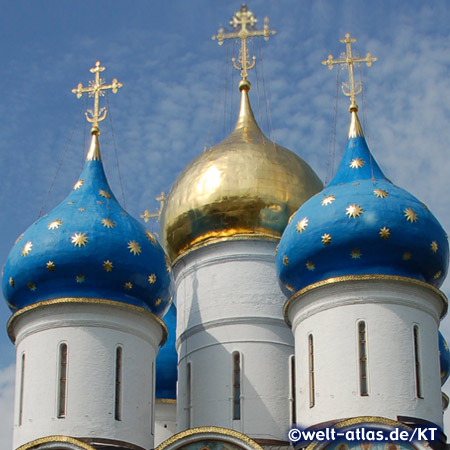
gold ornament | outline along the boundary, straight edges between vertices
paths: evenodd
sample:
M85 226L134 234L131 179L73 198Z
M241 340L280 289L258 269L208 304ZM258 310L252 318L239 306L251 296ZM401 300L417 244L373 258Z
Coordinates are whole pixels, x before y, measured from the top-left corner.
M154 306L159 306L161 304L162 300L163 299L159 298L154 302Z
M388 239L390 236L390 229L386 227L381 227L383 228L380 228L379 234L382 239Z
M321 203L323 205L321 206L326 206L330 204L335 200L335 196L333 195L329 195L323 199Z
M73 190L77 190L84 184L84 180L83 179L79 179L75 184L73 188Z
M98 193L99 193L99 195L107 199L110 199L111 197L111 196L106 190L100 189Z
M56 266L54 262L50 260L46 264L46 268L49 272L53 272L55 270Z
M313 262L309 261L305 263L306 267L309 271L314 271L315 269L315 264Z
M29 282L28 281L27 286L30 291L34 291L36 290L36 286L33 282Z
M379 197L380 198L387 198L389 194L388 193L386 190L380 189L375 189L373 192L375 196Z
M128 248L133 255L139 255L141 252L141 247L139 243L135 241L129 241L128 244Z
M418 216L416 212L413 209L409 208L405 208L404 213L405 218L406 216L406 220L412 223L414 223L418 221Z
M297 232L301 232L300 233L304 231L308 225L309 220L306 217L302 219L296 224L296 228Z
M156 239L152 233L147 230L146 229L145 234L146 236L149 241L153 243L156 243Z
M28 241L24 246L21 252L22 256L26 256L27 255L31 252L33 245L34 244L30 241Z
M103 267L104 271L109 272L111 272L113 269L113 263L109 260L107 260L103 262Z
M330 234L328 233L326 233L321 236L322 244L325 245L329 245L331 242L332 238Z
M360 158L356 158L352 160L349 165L350 168L360 168L364 166L365 162Z
M289 263L289 259L287 255L284 255L283 258L283 263L286 267Z
M349 205L346 209L346 213L349 217L350 218L356 218L360 216L363 212L363 210L359 205L353 204L354 205Z
M155 274L151 274L150 276L149 274L148 281L150 284L154 284L156 282L156 278L157 279Z
M88 241L88 238L85 233L76 233L72 236L71 237L71 241L74 245L76 247L80 247L85 246Z
M403 252L402 259L405 261L407 261L411 259L412 258L412 254L409 252L405 252L404 254Z
M352 250L351 254L351 258L354 259L360 259L362 254L360 250L359 249L355 249L353 250Z
M53 230L59 228L62 223L62 220L58 219L53 221L48 225L48 228L49 230Z
M104 227L110 228L114 228L115 226L115 222L107 218L103 218L101 221Z
M438 245L436 241L432 241L430 247L431 245L431 251L434 253L436 253L438 249Z
M131 282L127 282L124 284L124 288L128 290L131 290L133 288L133 284Z
M8 283L9 281L9 285L12 287L16 286L15 285L14 279L11 277L10 276Z

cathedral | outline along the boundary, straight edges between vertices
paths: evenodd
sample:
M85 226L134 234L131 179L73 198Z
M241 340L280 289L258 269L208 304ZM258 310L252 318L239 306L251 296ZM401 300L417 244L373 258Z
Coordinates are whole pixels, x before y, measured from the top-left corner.
M449 256L448 236L425 204L387 179L368 146L358 115L357 96L364 87L353 75L358 64L372 65L377 59L368 52L364 58L353 52L354 37L344 35L345 54L339 59L330 55L322 63L330 69L344 66L349 75L341 90L350 99L348 132L344 155L332 180L325 186L305 160L263 135L252 111L249 72L257 62L247 47L249 38L271 38L268 18L260 28L253 13L244 4L230 21L230 30L220 29L213 38L221 45L228 38L240 43L239 57L231 61L240 74L240 101L235 128L223 141L203 151L182 170L161 207L159 235L153 234L123 209L109 186L102 162L100 124L108 112L99 102L106 91L118 92L123 85L115 78L108 84L100 75L105 69L98 61L90 71L95 79L72 90L79 99L86 94L94 99L94 107L85 113L92 126L90 143L83 170L67 198L18 237L6 261L2 277L3 294L12 313L6 329L16 348L16 373L13 450L203 450L354 449L447 448L442 417L450 399L440 390L450 373L450 351L438 327L448 308L447 298L439 288L447 275ZM363 427L388 431L438 430L433 439L396 441L294 439L289 430L349 430ZM337 130L341 143L347 130Z

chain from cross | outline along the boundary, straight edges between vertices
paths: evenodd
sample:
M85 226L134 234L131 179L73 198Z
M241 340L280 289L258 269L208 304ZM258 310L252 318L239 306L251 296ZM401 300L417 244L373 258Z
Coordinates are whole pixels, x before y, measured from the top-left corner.
M236 58L232 57L233 66L241 72L241 76L243 80L246 80L248 75L248 70L252 69L256 63L256 56L253 56L251 62L249 59L249 54L247 46L247 38L254 37L263 36L266 41L269 39L270 35L274 35L277 31L269 29L269 21L268 17L265 17L263 30L256 30L255 27L257 20L252 11L248 10L247 6L243 4L240 10L235 13L229 23L236 31L234 32L225 33L224 29L220 28L217 35L212 36L212 40L217 40L219 45L222 45L224 40L229 39L241 39L241 47L239 52L238 63L236 63Z
M160 217L166 200L167 200L167 197L165 197L165 193L166 192L162 191L160 196L155 199L160 202L160 204L159 208L156 213L151 213L146 209L143 214L139 216L144 219L145 222L148 222L151 218L155 218L159 220Z
M87 93L89 97L94 97L94 110L90 109L85 112L87 121L93 124L93 129L98 129L98 123L106 118L107 111L106 107L99 108L99 97L105 95L105 90L111 89L114 94L123 86L116 78L113 79L111 84L106 85L104 79L100 77L100 72L102 72L106 69L100 65L100 61L97 61L94 67L90 69L90 72L95 74L95 79L89 81L89 86L84 88L82 83L78 84L77 88L71 90L76 95L78 99L82 97L83 93Z
M329 55L327 60L322 61L322 65L327 65L331 71L336 63L342 65L344 64L348 66L349 78L349 83L342 83L342 89L343 93L350 98L351 101L350 110L358 110L358 106L356 104L356 97L362 90L362 82L360 81L355 83L353 69L354 65L365 62L369 68L373 62L377 61L377 58L372 56L370 52L367 53L365 58L355 57L352 54L351 44L356 42L356 39L352 38L348 32L344 38L339 41L346 44L346 54L343 54L343 59L334 59L332 54Z

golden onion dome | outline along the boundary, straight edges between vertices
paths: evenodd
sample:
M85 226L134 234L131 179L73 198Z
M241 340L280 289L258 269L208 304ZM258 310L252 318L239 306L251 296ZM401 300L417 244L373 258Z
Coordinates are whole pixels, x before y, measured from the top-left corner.
M251 84L244 79L240 84L241 100L239 115L234 131L227 138L217 145L204 152L188 164L173 185L162 212L160 230L163 245L172 261L185 252L192 248L226 238L238 239L255 237L279 239L283 232L291 215L307 200L323 188L322 182L307 163L291 151L270 141L262 132L256 122L249 101L248 92Z

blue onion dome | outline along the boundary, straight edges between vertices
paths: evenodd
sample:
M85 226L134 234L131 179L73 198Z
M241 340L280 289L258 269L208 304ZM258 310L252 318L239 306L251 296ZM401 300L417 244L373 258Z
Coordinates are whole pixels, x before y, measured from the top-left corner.
M12 311L46 300L69 297L108 299L142 307L161 317L168 309L172 299L173 284L167 257L153 235L122 208L109 187L102 164L98 138L99 130L94 126L89 150L84 168L79 179L66 199L49 213L35 222L16 240L5 265L2 283L4 296Z
M439 346L440 368L441 386L445 384L445 383L449 377L450 373L450 353L449 348L445 339L443 335L439 331Z
M156 384L155 397L158 399L167 399L176 400L177 369L177 354L175 345L176 337L176 307L174 302L172 304L164 318L164 321L168 328L168 337L166 342L159 350L156 362Z
M408 192L394 185L386 178L369 150L358 119L357 108L351 108L351 124L345 153L335 176L326 188L303 204L293 216L282 237L277 254L277 270L282 285L292 292L296 292L309 285L333 277L371 274L401 276L422 281L438 287L442 284L448 269L449 248L446 234L437 220L425 205Z

